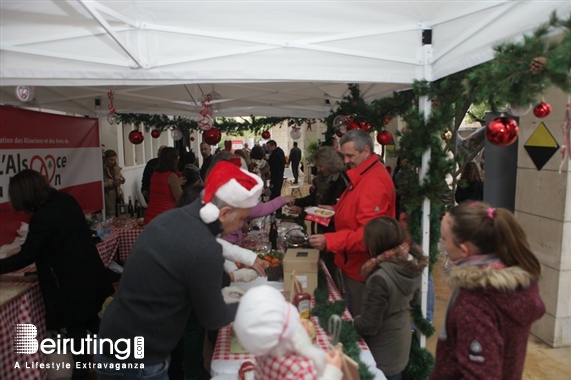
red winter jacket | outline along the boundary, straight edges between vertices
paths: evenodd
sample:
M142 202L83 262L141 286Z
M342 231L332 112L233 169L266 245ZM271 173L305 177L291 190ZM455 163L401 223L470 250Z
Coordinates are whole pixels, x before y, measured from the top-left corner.
M395 217L395 194L393 182L388 172L379 160L377 155L373 154L359 166L346 172L349 179L349 183L334 208L335 212L334 219L336 232L325 234L326 244L326 249L335 254L335 263L348 277L358 281L365 282L360 273L360 269L363 263L368 260L369 256L363 243L364 226L369 220L382 216Z
M545 313L545 307L539 295L537 282L525 271L518 266L509 267L502 270L484 269L471 266L453 268L449 282L456 290L448 307L445 324L440 334L436 352L436 362L431 378L435 380L460 379L511 380L521 379L531 325Z

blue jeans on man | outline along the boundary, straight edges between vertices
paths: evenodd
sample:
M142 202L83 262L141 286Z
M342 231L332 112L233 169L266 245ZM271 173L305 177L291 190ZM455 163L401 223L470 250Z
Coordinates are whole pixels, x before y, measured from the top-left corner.
M165 380L169 380L168 372L170 357L168 357L164 362L152 365L144 365L144 368L138 368L124 369L106 368L104 369L96 368L97 376L98 380ZM121 366L124 362L121 361L103 354L96 354L94 357L94 362L104 364L112 364L115 366Z

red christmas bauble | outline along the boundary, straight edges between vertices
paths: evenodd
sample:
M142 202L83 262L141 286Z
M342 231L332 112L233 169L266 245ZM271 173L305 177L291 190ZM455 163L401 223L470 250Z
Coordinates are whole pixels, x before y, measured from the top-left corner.
M262 138L265 139L270 139L271 135L269 131L265 131L263 132L262 133Z
M390 123L391 119L390 117L385 117L384 122L385 125L388 125Z
M382 145L387 145L391 143L392 141L392 134L388 130L384 130L379 133L378 133L376 138L378 143Z
M190 141L195 141L195 137L194 136L190 136Z
M509 117L499 117L492 120L488 125L486 131L486 137L490 143L501 147L510 145L516 141L518 137L519 127L516 121Z
M212 129L204 130L203 133L203 140L210 145L215 145L219 143L221 139L221 133L219 129L215 127L210 128Z
M370 131L371 127L372 126L368 123L364 121L359 124L360 129L361 129L368 133Z
M354 129L358 129L359 128L359 124L354 120L356 119L350 119L346 127L347 131Z
M128 137L129 141L133 144L137 145L142 143L144 139L144 137L143 133L138 130L133 130L129 133Z
M552 108L549 103L541 102L534 107L533 112L535 116L539 118L543 118L547 117L550 113L552 109Z
M151 136L156 139L157 138L159 138L161 134L161 131L156 129L155 129L151 131Z

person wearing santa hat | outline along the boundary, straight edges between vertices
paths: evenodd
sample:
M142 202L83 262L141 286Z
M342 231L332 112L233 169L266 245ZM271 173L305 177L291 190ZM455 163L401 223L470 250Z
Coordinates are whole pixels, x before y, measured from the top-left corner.
M233 328L240 343L249 353L256 355L255 378L263 380L340 380L344 377L340 369L342 361L339 350L335 349L327 353L312 344L310 337L300 321L300 316L296 308L285 300L284 296L276 289L267 285L261 285L247 291L241 299L233 326Z
M258 176L243 170L229 162L219 162L207 178L202 197L189 205L169 210L157 216L141 233L133 246L122 276L121 285L114 299L104 312L98 338L127 343L128 351L123 344L120 350L106 345L105 352L95 355L95 362L101 364L96 368L99 380L114 379L120 373L127 378L146 378L151 375L153 380L168 379L169 354L181 337L191 310L206 329L217 329L230 323L236 315L238 296L243 293L239 289L230 287L221 289L224 259L221 246L215 238L240 228L247 218L252 207L256 205L264 185Z

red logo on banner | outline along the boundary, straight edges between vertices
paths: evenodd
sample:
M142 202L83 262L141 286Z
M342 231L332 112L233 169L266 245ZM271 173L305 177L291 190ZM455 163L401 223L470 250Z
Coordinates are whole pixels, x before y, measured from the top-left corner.
M31 158L30 164L30 168L37 171L48 179L48 182L52 183L52 181L55 175L56 165L55 159L52 155L48 155L43 158L36 155ZM37 165L34 164L39 161Z

